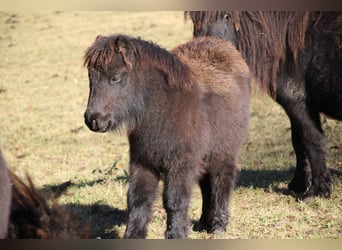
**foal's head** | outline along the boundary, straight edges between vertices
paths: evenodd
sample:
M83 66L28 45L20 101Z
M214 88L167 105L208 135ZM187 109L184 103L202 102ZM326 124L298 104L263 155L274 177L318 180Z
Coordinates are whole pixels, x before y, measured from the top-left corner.
M131 59L135 57L136 52L131 44L129 37L123 36L112 36L106 37L102 36L98 36L93 44L86 52L84 59L85 66L87 66L90 86L90 90L87 108L84 115L87 126L92 130L98 132L104 132L117 127L123 122L130 122L126 119L134 119L135 108L140 106L140 99L138 93L136 93L137 81L133 72L135 62Z
M176 88L182 91L190 91L194 85L192 70L176 56L166 50L151 42L123 35L113 35L108 37L98 36L93 44L86 52L84 59L84 63L88 70L90 85L90 92L88 102L87 109L84 115L87 126L92 130L98 132L104 132L116 128L123 123L127 125L134 125L139 119L146 108L144 104L152 98L151 93L155 94L162 89ZM153 90L150 89L156 85L159 86Z

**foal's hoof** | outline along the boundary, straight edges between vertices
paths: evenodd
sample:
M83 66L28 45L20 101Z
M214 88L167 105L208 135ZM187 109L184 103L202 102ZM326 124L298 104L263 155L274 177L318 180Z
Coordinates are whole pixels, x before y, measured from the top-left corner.
M221 228L216 228L218 229L215 229L211 231L207 232L211 234L212 234L216 236L223 236L225 234L226 230Z
M180 231L166 231L165 234L165 239L186 239L187 237L187 232L183 231L184 232Z
M226 227L220 226L213 226L211 227L207 225L205 225L199 222L196 222L193 227L193 231L200 232L206 232L210 234L212 234L216 236L222 236L226 231Z
M206 226L200 222L196 222L193 226L192 230L196 232L200 232L207 231L207 226Z

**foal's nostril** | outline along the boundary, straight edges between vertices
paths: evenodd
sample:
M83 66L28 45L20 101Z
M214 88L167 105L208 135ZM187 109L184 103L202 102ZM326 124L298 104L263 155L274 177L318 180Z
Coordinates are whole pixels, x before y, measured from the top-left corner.
M109 130L112 126L112 122L110 118L110 114L102 114L98 112L94 112L86 111L84 115L85 123L89 129L95 132L105 132Z
M98 128L97 123L95 119L93 119L91 125L92 125L92 129L95 130L99 129Z
M92 131L97 131L98 129L98 124L96 118L95 120L94 114L92 114L89 112L85 112L84 114L84 118L85 122L89 129L94 130Z

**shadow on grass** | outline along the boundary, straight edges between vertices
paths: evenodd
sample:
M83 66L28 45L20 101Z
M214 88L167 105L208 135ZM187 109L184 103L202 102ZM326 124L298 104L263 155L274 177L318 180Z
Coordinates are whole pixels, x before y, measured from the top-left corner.
M285 170L278 170L260 169L262 170L241 169L237 179L236 188L241 187L249 188L251 187L255 189L262 189L266 192L273 192L284 195L296 197L294 193L290 191L287 187L287 185L291 180L294 174L294 168L290 168ZM285 185L280 186L279 183L285 183Z
M90 227L89 238L114 239L120 238L118 231L114 228L126 223L127 214L126 210L123 210L118 208L114 208L105 204L98 203L86 205L80 204L69 204L65 204L71 213L78 217L80 221L81 227ZM76 188L80 188L86 186L92 186L103 182L102 178L97 180L89 181L90 182L74 183L69 181L56 185L48 185L41 189L40 190L45 197L50 197L52 193L54 198L58 198L62 195L68 195L66 192L68 188L72 187Z
M82 205L76 204L65 204L70 209L71 213L78 215L81 221L81 224L85 226L89 226L90 230L89 234L89 238L114 239L120 239L117 229L115 229L116 226L120 226L126 223L126 219L127 215L126 211L103 204Z
M96 203L94 204L85 205L73 204L66 204L72 213L77 215L80 219L81 225L90 227L90 231L89 238L116 239L120 238L118 232L114 227L124 225L127 219L127 211L116 208L103 204ZM288 190L287 185L293 177L294 172L294 168L290 168L286 170L255 170L243 169L240 171L237 183L236 188L242 187L258 189L263 189L267 192L273 192L285 195L290 195L295 197L295 194ZM52 185L46 186L40 190L46 197L52 193L56 199L57 198L66 193L68 188L73 187L80 188L86 186L92 186L103 182L103 179L99 179L87 182L75 183L69 181L56 185ZM338 170L330 168L331 174L335 177L339 178L342 177L342 172ZM285 186L279 188L279 183L285 183ZM194 224L199 221L191 220Z
M126 223L127 215L127 211L116 208L103 204L96 203L87 205L81 204L66 204L72 214L76 214L80 219L81 226L88 226L90 230L89 238L116 239L120 238L117 230L115 227L120 226ZM262 189L269 190L271 185L273 191L279 193L288 195L286 188L282 189L276 187L278 182L288 182L292 177L294 169L284 170L251 170L241 169L236 187L252 187L256 189ZM77 183L78 182L67 181L63 183L55 185L45 185L40 191L45 195L43 196L48 197L52 194L56 199L63 195L69 195L66 191L70 188L74 188L78 189L87 186L93 186L104 182L103 178L95 180ZM193 221L194 224L197 221Z
M115 228L116 226L120 226L126 223L127 215L127 211L116 208L103 204L96 203L87 205L79 204L66 204L70 211L72 213L76 215L80 218L80 224L85 227L86 226L90 227L89 238L116 239L120 238L118 232ZM282 189L277 187L276 183L283 182L288 182L292 177L294 169L284 170L250 170L242 169L239 174L238 181L236 187L252 187L256 189L264 189L267 191L271 187L274 192L289 195L287 188ZM104 182L103 178L91 181L76 183L69 181L55 185L46 185L40 190L46 198L52 194L56 199L63 195L68 195L67 190L70 188L81 188L87 186L93 186ZM197 221L193 221L195 224Z
M269 170L263 169L259 170L241 169L238 178L236 187L245 187L262 188L264 189L274 185L281 182L289 182L294 174L294 170L295 169L292 168L285 170Z
M67 181L63 183L54 185L44 185L44 186L40 191L46 196L52 193L54 196L54 198L58 198L66 192L68 188L72 187L76 188L80 188L88 186L94 186L94 185L103 183L105 181L102 179L98 179L96 180L78 183L75 183L71 181Z
M294 166L286 170L268 170L264 169L260 170L256 170L242 169L239 174L237 182L236 187L252 187L256 189L263 189L267 192L273 191L271 192L279 193L285 195L290 195L296 198L296 195L287 188L287 185L292 179L294 175L295 170ZM342 172L338 170L333 168L329 168L332 178L342 178ZM285 187L279 187L278 183L285 183L286 185Z

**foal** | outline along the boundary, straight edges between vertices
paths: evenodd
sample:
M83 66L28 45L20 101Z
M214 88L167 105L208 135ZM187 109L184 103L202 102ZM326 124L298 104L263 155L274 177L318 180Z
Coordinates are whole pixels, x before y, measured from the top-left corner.
M167 228L165 234L165 238L186 238L189 224L187 212L194 183L199 182L203 198L202 213L199 223L195 226L195 230L206 230L211 233L218 233L226 230L229 215L228 208L229 198L234 185L237 168L236 164L239 150L247 131L249 117L250 77L248 68L241 56L230 42L215 38L198 38L176 48L171 53L150 42L123 35L114 35L106 37L100 35L86 52L84 62L88 69L90 84L90 93L84 121L93 132L105 132L126 125L130 148L130 175L127 199L128 207L128 221L124 238L145 238L147 234L147 225L150 219L152 205L156 196L159 180L164 179L163 204L167 214Z

